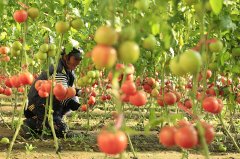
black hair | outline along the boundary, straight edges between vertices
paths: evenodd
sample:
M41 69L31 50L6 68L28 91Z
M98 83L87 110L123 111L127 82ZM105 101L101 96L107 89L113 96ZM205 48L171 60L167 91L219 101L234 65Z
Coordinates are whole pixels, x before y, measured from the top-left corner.
M61 55L63 55L61 56L66 55L67 59L68 61L72 55L73 57L74 55L75 59L79 60L83 60L82 59L83 50L82 49L73 47L73 48L67 55L64 47L64 50L63 48Z

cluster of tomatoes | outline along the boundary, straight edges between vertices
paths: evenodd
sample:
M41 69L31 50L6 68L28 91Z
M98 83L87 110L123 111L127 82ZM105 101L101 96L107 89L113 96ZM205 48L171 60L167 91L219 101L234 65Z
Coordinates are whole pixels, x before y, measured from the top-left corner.
M9 48L5 46L1 46L0 49L0 61L2 61L6 62L10 61L10 57L6 54L9 52Z
M17 88L18 92L20 93L24 92L24 87L21 86L30 85L33 83L34 78L32 74L30 72L26 71L21 73L19 75L15 75L8 78L4 79L4 83L6 87L7 88L0 87L0 93L5 95L10 96L12 93L12 88Z
M63 100L74 97L76 95L76 91L75 88L71 87L64 87L62 83L55 83L54 81L53 93L58 100ZM50 95L52 83L52 80L37 80L35 84L35 88L38 92L38 95L43 98L47 98Z
M193 124L185 120L180 120L176 126L166 126L161 129L159 135L159 139L160 143L166 147L171 147L176 145L182 148L186 149L193 148L201 144L200 143L200 142L198 130L195 128ZM207 144L209 144L213 141L215 133L213 128L212 125L209 124L205 122L201 122L201 124L204 130L204 138Z

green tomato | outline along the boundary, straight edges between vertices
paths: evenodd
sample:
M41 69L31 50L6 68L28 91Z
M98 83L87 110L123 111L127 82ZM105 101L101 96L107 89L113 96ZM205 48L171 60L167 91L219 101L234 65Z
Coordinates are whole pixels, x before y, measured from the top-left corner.
M32 7L28 9L28 16L32 19L36 19L39 15L39 10L36 8Z
M190 6L195 4L199 1L197 0L183 0L186 5Z
M233 48L232 50L232 54L235 58L236 57L240 56L240 47L236 48Z
M21 51L20 50L16 50L12 48L11 49L10 51L12 56L16 57L20 55Z
M186 51L180 55L179 64L184 71L188 73L194 74L198 73L199 70L200 72L200 68L202 64L202 60L201 55L197 52L193 50L188 50Z
M125 42L124 42L120 45L118 53L119 53L119 59L123 62L127 64L130 63L135 63L138 59L140 54L140 50L138 44L133 41L127 41Z
M95 71L88 71L87 74L87 76L91 78L95 78L96 76L96 75Z
M83 23L82 19L78 18L71 21L71 27L77 30L80 30L84 25L84 21Z
M176 75L181 76L187 73L183 70L183 69L179 63L178 59L176 58L178 57L174 57L170 62L170 65L169 66L172 73Z
M68 31L70 27L70 26L69 22L59 21L55 24L55 26L56 32L62 34Z
M137 0L134 5L136 8L142 11L146 11L149 7L149 0Z
M46 44L42 44L40 47L40 51L43 52L48 52L49 48L49 45L45 43Z
M221 41L217 40L216 42L212 43L209 44L209 48L211 52L218 52L222 51L223 47L223 43Z
M49 50L47 53L48 56L50 57L54 57L56 54L56 50Z
M43 61L47 59L47 53L45 53L40 51L36 54L36 58Z
M156 44L156 39L153 35L149 35L148 37L144 39L143 44L143 46L145 49L152 50L155 48Z
M121 31L120 36L121 41L134 40L135 36L136 36L136 32L134 28L135 27L129 26L125 28Z
M49 44L48 47L49 45L48 49L51 50L56 50L56 45L54 44Z
M10 142L8 138L4 137L3 137L0 142L2 144L8 144Z
M95 34L94 40L98 43L96 44L99 44L110 45L108 46L116 44L118 37L117 32L112 28L108 26L102 26L98 28Z
M19 41L15 41L12 46L13 49L16 50L22 50L22 45Z

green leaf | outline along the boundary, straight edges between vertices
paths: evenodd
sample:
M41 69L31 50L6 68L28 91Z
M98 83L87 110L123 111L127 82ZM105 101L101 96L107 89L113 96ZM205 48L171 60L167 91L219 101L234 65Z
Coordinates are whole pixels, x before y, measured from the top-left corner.
M159 34L160 30L159 27L160 29L160 24L158 23L154 24L152 26L152 34L155 35Z
M84 14L85 16L89 8L91 3L92 3L93 0L85 0L83 1L84 7Z
M155 111L152 107L150 110L149 120L150 122L156 119L156 116Z
M61 5L64 5L65 4L65 0L60 0Z
M67 43L65 46L65 50L66 54L69 54L73 49L73 45L71 43Z
M221 12L223 4L223 0L210 0L210 4L214 13L217 15Z

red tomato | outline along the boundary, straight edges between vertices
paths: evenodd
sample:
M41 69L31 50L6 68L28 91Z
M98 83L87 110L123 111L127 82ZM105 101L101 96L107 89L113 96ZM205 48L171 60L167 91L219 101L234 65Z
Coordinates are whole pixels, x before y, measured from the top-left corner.
M175 102L176 104L177 98L175 94L171 92L168 92L164 94L164 103L166 103L168 105L173 105Z
M205 111L213 113L217 111L219 106L219 105L218 101L216 97L207 97L203 100L202 105L202 106Z
M125 133L119 130L117 132L113 132L105 130L102 130L98 136L97 135L97 140L98 146L100 150L101 151L107 154L109 154L113 155L118 154L122 152L126 149L128 141L127 137Z
M188 149L186 148L192 148L197 145L198 141L198 137L197 132L194 128L193 126L185 126L183 127L178 129L177 132L176 131L174 138L177 146L178 145L180 147Z
M186 99L184 102L184 106L188 108L189 109L191 109L193 104L191 99Z
M162 95L159 95L157 99L157 102L159 106L163 107L164 105L164 103Z
M91 96L97 97L96 96L96 92L94 91L92 91L90 95Z
M20 79L19 81L19 77L17 76L12 76L10 79L11 85L16 88L20 87L22 85Z
M240 104L240 97L239 95L236 99L237 103Z
M0 94L4 93L4 88L0 86Z
M96 101L94 96L90 96L88 102L89 105L94 105Z
M5 85L10 88L12 88L13 87L11 83L10 78L7 78L5 81Z
M84 103L81 107L81 111L82 111L86 112L87 110L87 105L85 104Z
M129 101L131 104L137 106L137 107L145 105L147 102L147 98L145 93L141 91L139 91L134 94L135 95L130 96Z
M41 89L38 91L38 95L42 98L47 98L49 95L49 93L44 91Z
M25 22L27 20L28 16L27 11L23 10L17 10L15 11L13 16L15 21L19 23Z
M122 84L121 88L122 92L128 95L132 95L136 93L136 87L134 82L132 81L126 81Z
M24 92L24 88L22 87L20 87L17 89L19 93L23 93Z
M122 94L121 97L121 101L124 102L129 102L129 100L130 96L125 94Z
M7 88L4 90L4 94L7 96L10 96L12 93L12 89L11 88Z
M58 100L62 99L62 101L65 97L67 92L67 88L62 85L62 83L57 83L54 87L53 90L53 94L58 98L56 99L60 99Z
M174 93L176 96L177 97L177 101L176 102L180 101L181 97L181 93L176 91Z
M43 82L43 80L37 80L35 83L35 89L38 91L40 89Z
M159 139L160 143L166 147L171 147L175 145L175 143L174 136L176 132L176 128L174 127L166 126L162 128L159 134Z
M29 72L22 72L24 73L20 74L19 78L20 82L24 85L31 85L32 84L34 79L33 75Z
M187 126L191 126L191 123L188 121L184 119L180 120L179 120L177 124L178 129L179 128Z
M221 99L217 99L218 103L218 109L213 113L216 114L217 114L221 112L223 108L224 104L223 106L223 103Z
M215 132L213 126L205 122L203 122L201 123L204 129L205 134L205 138L208 145L209 144L213 141L215 134Z

